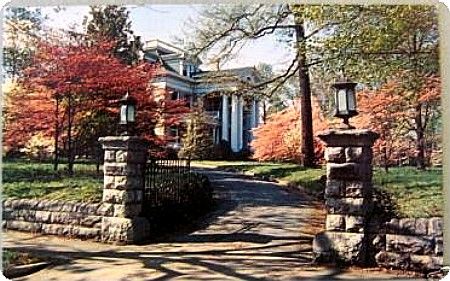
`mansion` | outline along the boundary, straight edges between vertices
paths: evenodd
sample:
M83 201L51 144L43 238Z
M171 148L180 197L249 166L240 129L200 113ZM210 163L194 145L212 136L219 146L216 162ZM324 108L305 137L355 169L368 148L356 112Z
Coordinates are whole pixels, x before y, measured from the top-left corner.
M259 81L255 67L248 67L214 71L203 71L198 68L201 62L198 58L191 56L184 50L165 42L156 39L146 42L144 49L144 57L146 61L160 63L162 70L152 82L153 86L167 91L172 99L185 99L189 105L200 104L205 112L211 117L209 124L211 137L216 145L223 140L229 144L233 152L238 152L249 149L249 145L252 138L252 129L257 127L261 120L261 104L252 91L240 92L241 85L250 85ZM169 144L172 148L179 149L181 141L182 131L181 125L168 128L160 127L154 130L156 134L170 136L172 140Z

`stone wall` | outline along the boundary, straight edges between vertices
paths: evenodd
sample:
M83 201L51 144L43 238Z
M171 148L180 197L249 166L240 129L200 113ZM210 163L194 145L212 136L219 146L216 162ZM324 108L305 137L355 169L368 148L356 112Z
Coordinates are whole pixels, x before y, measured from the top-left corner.
M7 199L2 202L3 212L3 228L15 230L57 235L62 235L90 239L101 240L101 235L102 217L113 215L113 209L109 206L100 203L96 204L92 204L75 202L68 202L56 200L15 199Z
M382 229L385 233L377 235L372 243L379 251L375 256L376 263L380 266L390 268L394 268L421 271L431 271L440 269L443 264L443 219L438 217L433 218L413 218L393 219L386 223Z

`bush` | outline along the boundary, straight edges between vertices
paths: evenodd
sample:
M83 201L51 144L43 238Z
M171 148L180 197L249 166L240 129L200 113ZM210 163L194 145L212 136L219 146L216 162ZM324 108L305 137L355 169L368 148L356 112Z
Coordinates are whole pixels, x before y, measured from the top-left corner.
M45 136L41 132L32 136L28 142L26 143L24 148L20 149L20 151L30 158L38 160L43 160L47 159L51 157L54 151L54 143L53 139Z

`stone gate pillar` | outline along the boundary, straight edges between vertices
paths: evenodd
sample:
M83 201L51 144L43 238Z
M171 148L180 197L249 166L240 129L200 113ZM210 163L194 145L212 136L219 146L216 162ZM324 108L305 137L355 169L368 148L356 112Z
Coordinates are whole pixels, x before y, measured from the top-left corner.
M327 214L326 219L326 230L315 237L313 244L313 251L318 261L341 261L356 264L366 264L369 239L368 228L368 216L372 208L372 146L379 135L371 131L351 129L347 130L333 130L318 133L318 137L326 143L325 158L327 165L327 178L324 196Z
M149 231L149 223L147 219L139 216L142 209L144 186L144 182L145 164L147 160L147 155L148 143L144 140L135 136L109 136L100 138L99 141L102 145L104 150L104 175L103 204L108 208L112 210L112 216L102 218L102 240L106 242L113 242L123 244L137 243L147 238Z

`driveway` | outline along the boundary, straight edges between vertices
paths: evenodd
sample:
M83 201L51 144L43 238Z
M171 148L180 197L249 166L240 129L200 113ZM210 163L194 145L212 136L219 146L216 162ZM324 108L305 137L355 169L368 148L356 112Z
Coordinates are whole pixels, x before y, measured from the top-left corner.
M312 260L311 245L315 233L321 230L325 215L319 205L305 195L288 191L278 184L260 181L238 174L216 170L198 170L208 175L214 187L217 204L214 210L195 224L197 229L189 233L181 233L166 238L161 242L144 245L117 246L87 241L50 236L38 236L30 234L9 231L4 234L3 246L19 249L58 259L60 263L26 277L19 278L16 280L69 280L73 281L90 280L277 280L317 280L383 278L390 279L398 276L396 272L354 269L344 272L338 269L311 265Z

